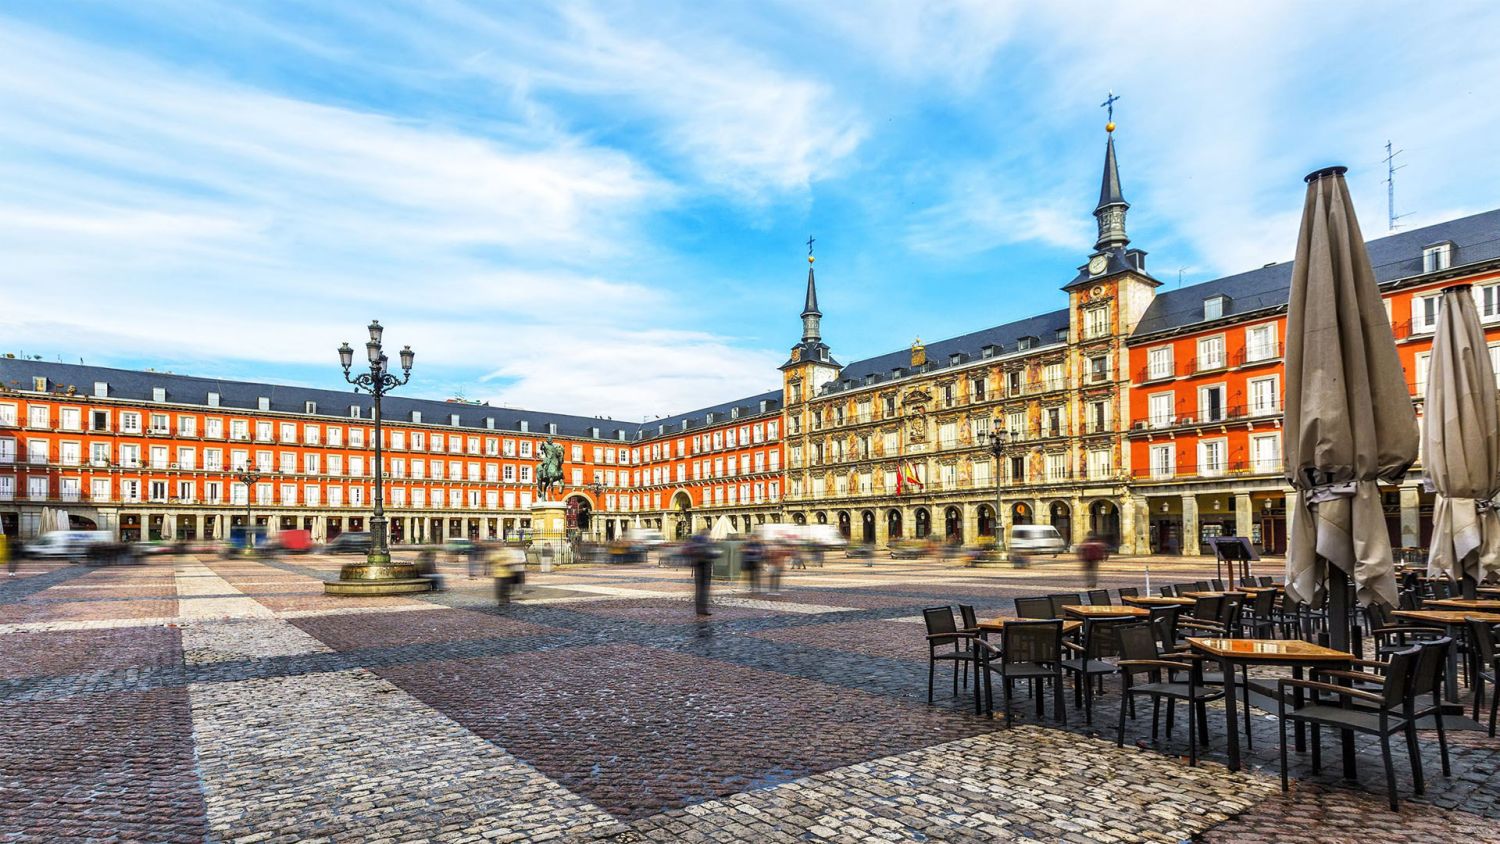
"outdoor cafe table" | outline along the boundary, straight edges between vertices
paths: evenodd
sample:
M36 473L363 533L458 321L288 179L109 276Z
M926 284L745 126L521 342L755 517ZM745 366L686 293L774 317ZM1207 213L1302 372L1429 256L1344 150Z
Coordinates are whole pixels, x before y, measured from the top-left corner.
M1466 619L1473 618L1493 624L1500 623L1500 613L1477 612L1452 609L1396 610L1391 614L1396 618L1408 621L1413 621L1423 625L1443 627L1456 641L1464 636L1466 628ZM1457 652L1458 648L1455 646L1448 649L1448 662L1445 680L1445 697L1450 701L1458 701Z
M1148 608L1153 607L1182 606L1192 606L1196 603L1193 599L1187 598L1164 596L1123 596L1122 602L1129 605Z
M1012 617L996 617L979 621L976 626L981 635L990 632L1001 633L1007 623L1013 621L1031 621L1043 619L1020 619ZM1081 628L1083 622L1074 620L1064 620L1062 631L1064 635L1070 635Z
M1500 598L1500 587L1487 587L1481 586L1476 589L1476 593L1480 595L1489 596Z
M1182 597L1194 599L1201 598L1232 597L1248 597L1248 592L1243 590L1223 590L1219 591L1188 591L1180 593Z
M1145 618L1149 616L1149 610L1140 607L1113 605L1066 605L1061 608L1066 615L1081 619Z
M1192 649L1220 663L1224 681L1224 697L1226 713L1228 767L1232 772L1240 769L1238 703L1235 690L1235 665L1275 665L1292 667L1294 679L1302 679L1303 666L1321 666L1346 669L1352 665L1354 655L1298 640L1280 639L1247 639L1191 637L1186 640ZM1355 777L1353 732L1343 730L1344 774L1347 779ZM1304 734L1299 725L1296 735L1296 750L1304 750ZM1303 691L1298 687L1294 692L1296 705L1302 705Z
M1448 598L1427 600L1423 602L1423 609L1432 608L1446 610L1463 610L1477 612L1500 612L1500 599L1479 599Z

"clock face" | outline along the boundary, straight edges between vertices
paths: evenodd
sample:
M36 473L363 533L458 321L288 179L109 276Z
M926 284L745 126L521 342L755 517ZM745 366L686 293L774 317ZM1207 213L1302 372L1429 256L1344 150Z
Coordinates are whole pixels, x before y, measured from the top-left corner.
M1106 269L1108 265L1107 257L1100 255L1092 258L1089 262L1088 266L1090 274L1095 275L1102 274Z

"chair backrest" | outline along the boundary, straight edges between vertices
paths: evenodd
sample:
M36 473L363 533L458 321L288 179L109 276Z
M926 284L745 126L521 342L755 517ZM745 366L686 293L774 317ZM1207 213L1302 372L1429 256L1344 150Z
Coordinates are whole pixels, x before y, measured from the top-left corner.
M1497 636L1500 636L1500 626L1493 623L1469 617L1466 622L1468 641L1480 663L1481 669L1494 669L1497 653Z
M1420 608L1421 602L1418 590L1414 589L1405 589L1399 593L1398 600L1398 607L1403 610L1416 610Z
M1086 592L1088 600L1091 605L1110 605L1112 602L1108 589L1096 589Z
M1007 664L1022 663L1058 663L1061 659L1063 622L1059 619L1012 621L1006 624L1002 633L1002 662Z
M1083 645L1085 658L1093 660L1102 660L1120 655L1118 632L1123 626L1135 626L1140 623L1131 617L1123 619L1085 619L1083 629Z
M1252 606L1252 612L1257 619L1268 619L1274 611L1277 598L1277 593L1273 590L1264 590L1255 594Z
M1148 624L1161 649L1167 651L1177 649L1177 624L1180 613L1181 606L1172 606L1159 606L1149 608Z
M1157 639L1150 624L1136 622L1120 626L1115 631L1119 646L1121 660L1151 660L1159 658L1160 652ZM1149 668L1124 666L1119 670L1129 674L1141 673L1153 670Z
M954 634L958 632L953 612L950 606L924 608L923 615L926 631L929 636L946 634ZM944 638L927 640L933 645L943 645L953 643L959 638L955 635Z
M1211 586L1214 591L1223 591L1225 587L1225 581L1220 578L1215 578L1210 582Z
M1165 597L1175 597L1176 590L1174 585L1166 585L1159 588L1159 595Z
M977 619L975 609L972 605L959 604L959 610L964 630L974 630L977 626Z
M1383 708L1393 709L1403 705L1412 695L1412 683L1422 649L1417 646L1393 652L1387 664L1383 689Z
M1428 581L1433 593L1435 599L1444 599L1452 597L1453 593L1451 585L1447 580L1441 579L1433 579Z
M1069 594L1065 593L1051 594L1048 597L1051 602L1051 617L1060 619L1064 616L1064 612L1062 608L1069 605L1081 605L1083 602L1079 595L1075 593Z
M1410 692L1413 696L1437 692L1443 683L1447 663L1448 651L1453 645L1453 639L1449 637L1440 637L1419 642L1420 653L1412 673Z
M1365 607L1367 622L1371 630L1375 630L1388 627L1395 626L1396 622L1394 618L1390 607L1378 601L1374 601Z
M1274 586L1274 578L1271 576L1261 576L1259 579L1259 586Z
M1124 587L1117 590L1117 593L1122 602L1125 597L1139 597L1139 590L1135 587Z
M1197 581L1192 584L1191 591L1211 591L1209 581Z
M1217 620L1232 635L1238 625L1244 599L1242 595L1224 595Z
M1193 617L1198 620L1219 622L1224 602L1223 596L1196 597L1192 613Z
M1052 618L1052 601L1046 597L1023 597L1015 599L1015 610L1018 617L1024 619L1047 619Z
M1253 586L1257 585L1255 577L1248 576L1240 578L1240 586L1245 587Z

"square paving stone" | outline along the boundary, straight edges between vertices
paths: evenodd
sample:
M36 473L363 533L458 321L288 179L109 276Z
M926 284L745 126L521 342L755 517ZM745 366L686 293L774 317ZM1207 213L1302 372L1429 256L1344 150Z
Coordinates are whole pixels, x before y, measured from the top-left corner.
M4 635L4 646L0 648L0 679L56 677L85 672L127 668L168 667L182 664L180 632L177 628L159 627L123 627L94 630L12 633Z
M433 609L408 611L319 616L289 619L292 624L338 651L499 638L561 635L570 631L506 618L492 614L459 609Z
M79 696L43 702L8 702L0 726L0 838L6 841L58 842L87 839L97 830L98 840L202 842L206 830L204 805L194 767L191 715L185 688Z
M954 712L897 702L886 697L696 657L634 645L608 645L476 659L400 665L377 670L380 675L620 818L635 818L729 794L788 781L815 772L991 730L993 726Z
M177 614L177 599L173 598L112 600L108 601L86 600L54 600L50 596L33 598L10 604L0 605L0 624L66 621L89 621L146 618L170 618Z
M774 641L806 645L840 651L886 658L905 659L925 663L929 657L923 625L885 620L868 620L864 621L815 623L756 632L749 635Z
M627 599L580 602L563 605L570 611L612 619L658 625L696 624L703 620L712 623L735 620L771 617L780 614L776 610L767 608L718 605L710 607L712 614L707 621L697 616L692 601L653 598L649 599Z

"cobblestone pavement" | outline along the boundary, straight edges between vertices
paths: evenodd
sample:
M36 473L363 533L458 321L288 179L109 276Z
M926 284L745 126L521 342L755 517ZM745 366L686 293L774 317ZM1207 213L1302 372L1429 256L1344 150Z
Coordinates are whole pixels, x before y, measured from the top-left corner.
M780 595L750 594L740 585L716 587L714 615L697 618L684 571L650 566L579 568L529 576L529 592L507 608L495 607L491 583L445 561L448 590L418 597L336 598L321 589L344 559L313 556L260 560L201 557L155 558L146 566L99 569L32 563L0 587L0 841L711 841L1434 842L1500 842L1500 742L1473 730L1452 733L1453 777L1441 777L1434 735L1422 737L1427 794L1413 796L1410 773L1398 765L1402 810L1387 810L1378 746L1359 741L1359 781L1345 784L1333 765L1315 776L1306 754L1293 754L1294 789L1283 796L1276 779L1277 723L1257 708L1244 771L1233 775L1223 767L1223 709L1209 713L1211 743L1198 767L1187 766L1183 732L1152 742L1149 716L1128 722L1123 748L1113 743L1118 697L1113 680L1097 703L1091 729L1069 699L1069 727L1037 719L1023 690L1014 729L973 714L971 697L951 695L951 674L939 670L936 705L927 706L922 607L963 602L985 614L1008 613L1015 596L1080 590L1080 573L1072 562L1043 560L1028 569L964 569L929 560L829 565L787 574ZM1156 583L1211 577L1202 560L1149 560ZM1145 560L1114 559L1101 571L1101 586L1144 586Z

